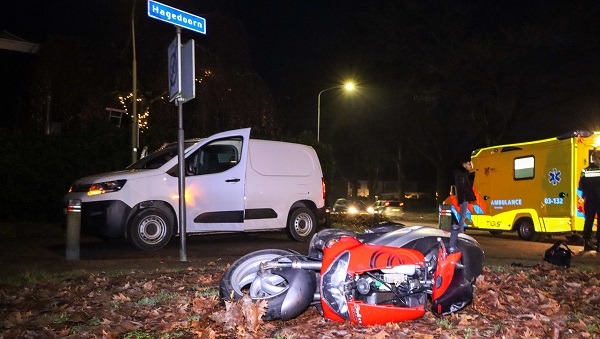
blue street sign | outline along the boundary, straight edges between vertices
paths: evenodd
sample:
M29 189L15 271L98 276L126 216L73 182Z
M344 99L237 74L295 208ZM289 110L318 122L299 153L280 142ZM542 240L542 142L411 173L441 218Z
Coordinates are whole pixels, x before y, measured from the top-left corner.
M205 18L200 17L177 9L160 3L155 1L149 0L148 3L148 15L149 17L164 21L202 34L206 34L206 27Z

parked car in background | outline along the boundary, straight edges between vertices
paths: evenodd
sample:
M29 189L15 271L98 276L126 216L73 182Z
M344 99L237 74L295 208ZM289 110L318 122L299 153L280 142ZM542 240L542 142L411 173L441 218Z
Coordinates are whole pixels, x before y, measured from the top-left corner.
M374 212L375 215L380 217L392 219L402 217L404 213L404 203L399 200L377 200L373 206Z
M358 214L368 214L373 213L372 207L367 205L365 202L359 199L351 198L338 198L334 203L332 207L332 212L335 213Z

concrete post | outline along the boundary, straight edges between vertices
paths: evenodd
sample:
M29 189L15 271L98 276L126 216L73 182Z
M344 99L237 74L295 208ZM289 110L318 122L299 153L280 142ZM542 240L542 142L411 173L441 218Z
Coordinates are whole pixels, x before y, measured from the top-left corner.
M67 230L66 231L66 260L80 260L80 242L81 220L81 200L77 199L70 199L68 203L66 220L67 225L66 226Z

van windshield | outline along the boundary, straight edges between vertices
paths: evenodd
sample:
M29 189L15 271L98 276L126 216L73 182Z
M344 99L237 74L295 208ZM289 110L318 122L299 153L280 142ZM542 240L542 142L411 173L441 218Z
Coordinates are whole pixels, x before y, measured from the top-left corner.
M173 158L178 156L178 150L177 143L171 143L166 146L156 151L126 167L126 169L155 169L160 167ZM197 141L191 142L185 142L185 147L186 149L195 144Z

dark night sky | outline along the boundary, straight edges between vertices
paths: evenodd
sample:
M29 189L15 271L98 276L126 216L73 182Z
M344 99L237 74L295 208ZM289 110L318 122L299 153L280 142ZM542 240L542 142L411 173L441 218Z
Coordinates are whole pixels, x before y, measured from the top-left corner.
M216 12L239 21L245 32L254 69L270 86L283 111L293 116L288 119L296 129L315 128L316 98L319 91L353 78L376 87L382 71L362 44L363 39L372 40L385 38L385 32L365 31L363 27L378 27L368 10L389 1L332 1L310 0L297 1L287 0L222 0L202 1L166 0L162 2L178 8L195 7L197 15L208 16ZM112 24L115 14L129 13L131 1L28 0L24 1L14 1L0 11L0 31L6 30L29 41L43 43L48 37L56 34L79 35L91 38L101 36L105 27ZM526 20L528 11L537 6L551 5L560 1L532 1L533 5L527 7L520 1L509 1L505 12L507 25L515 21ZM24 79L7 81L6 79L21 78L21 70L17 67L1 67L3 101L16 99L13 92ZM23 54L2 51L1 62L30 65L31 57ZM588 3L593 11L598 12L596 1L574 1L584 8ZM485 31L486 24L478 21L476 17L471 19L475 29ZM329 104L335 97L329 93L323 99L323 105ZM146 1L138 0L138 10L145 11ZM212 30L208 20L207 26L208 34L218 36L219 32ZM161 42L157 42L157 48L167 48ZM479 11L485 11L489 6L479 6ZM431 1L439 5L445 2ZM157 21L155 25L167 25ZM499 3L492 1L490 6Z
M310 1L219 1L217 7L225 13L230 13L242 23L246 30L254 68L271 86L284 110L296 116L288 120L295 119L303 129L315 129L316 122L317 98L319 91L355 78L356 71L364 62L356 58L355 49L360 48L359 41L341 41L352 25L362 19L362 15L369 6L367 1ZM322 108L336 96L329 92L327 96L322 96Z
M194 1L193 5L198 9L193 14L206 17L215 12L232 17L240 22L246 34L252 59L252 67L272 88L282 107L295 107L300 104L316 116L316 97L319 90L335 85L348 78L348 70L356 66L346 62L353 57L340 49L340 43L334 39L345 29L349 20L359 20L364 6L361 1L345 1L341 3L330 1L262 1L221 0L217 1ZM111 23L108 17L129 12L131 1L107 1L97 0L87 1L29 0L14 2L0 13L0 31L7 31L26 40L42 44L50 37L56 35L81 36L92 39L101 35L105 26ZM32 56L15 52L1 51L2 63L21 64L24 68L14 67L2 68L2 78L21 78L27 74ZM4 80L2 86L5 95L0 98L14 104L16 87ZM177 8L186 1L166 0L162 2ZM210 19L207 23L208 35L219 35L218 31L211 30ZM146 1L138 0L138 10L145 11ZM314 128L316 121L312 122L303 128ZM350 42L346 45L350 49L355 48ZM168 25L156 20L156 25Z

